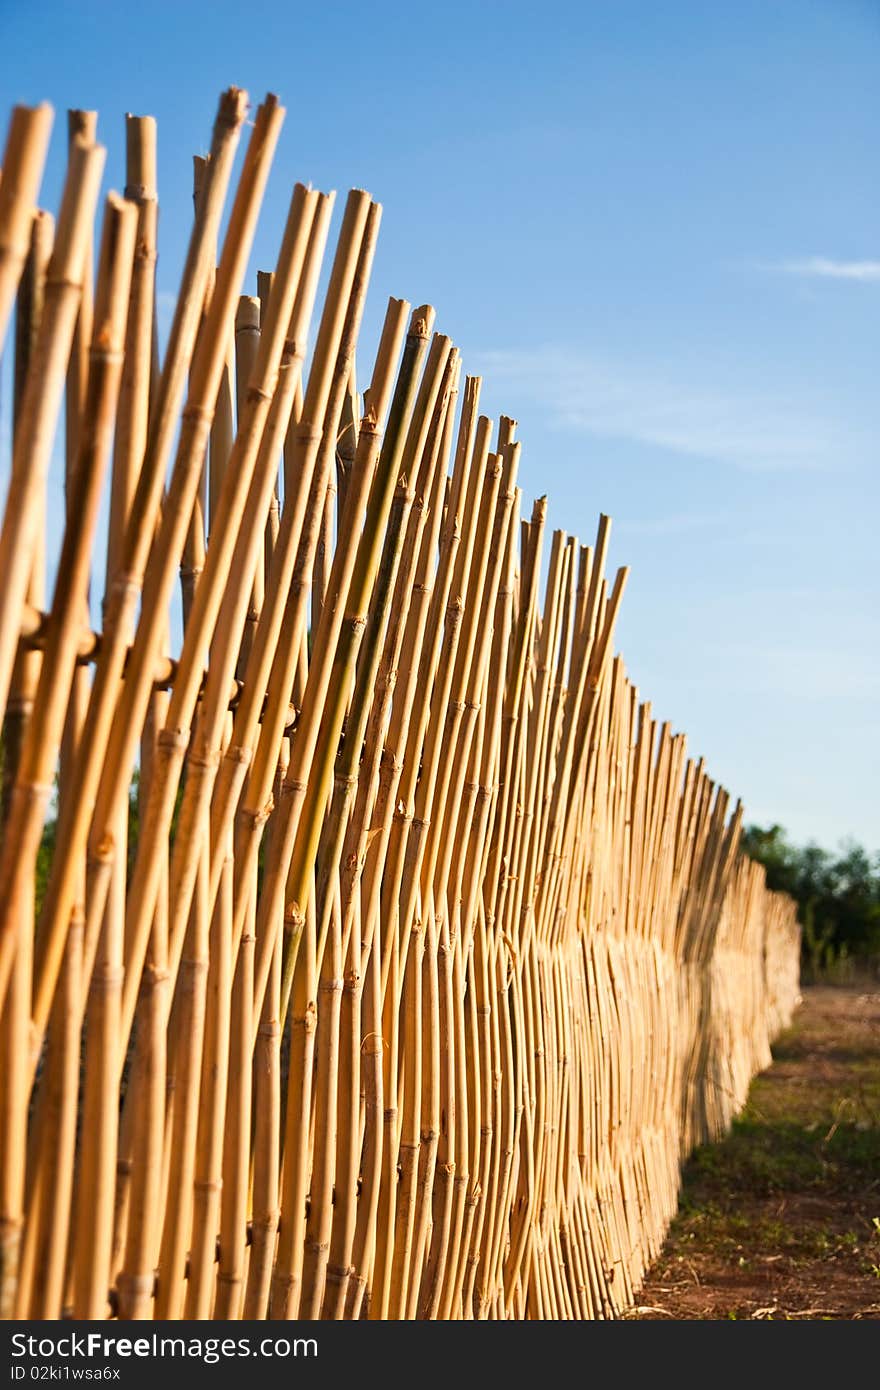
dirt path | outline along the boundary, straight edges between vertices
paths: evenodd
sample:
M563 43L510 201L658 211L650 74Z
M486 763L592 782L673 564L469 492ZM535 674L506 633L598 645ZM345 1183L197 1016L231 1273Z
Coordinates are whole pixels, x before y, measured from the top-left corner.
M645 1319L880 1319L880 995L873 991L822 986L806 988L792 1028L773 1046L774 1065L754 1081L746 1109L723 1144L699 1149L685 1168L680 1209L661 1256L639 1294L639 1305L629 1316Z

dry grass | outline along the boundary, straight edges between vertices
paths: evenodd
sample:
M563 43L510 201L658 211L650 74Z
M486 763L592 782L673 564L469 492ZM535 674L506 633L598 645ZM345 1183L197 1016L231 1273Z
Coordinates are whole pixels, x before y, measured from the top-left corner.
M639 1295L639 1304L653 1306L651 1316L682 1318L879 1318L880 1310L880 995L857 985L851 988L808 986L794 1025L775 1043L773 1065L752 1083L747 1106L722 1144L699 1148L684 1169L681 1206L662 1254Z

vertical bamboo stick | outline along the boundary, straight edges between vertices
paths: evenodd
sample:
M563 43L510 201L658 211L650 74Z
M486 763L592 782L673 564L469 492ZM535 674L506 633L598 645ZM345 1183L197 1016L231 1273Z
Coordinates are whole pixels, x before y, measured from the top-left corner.
M245 401L247 389L252 377L259 349L261 321L261 302L259 298L241 296L235 318L236 405L237 417L240 422L245 412ZM239 675L243 675L263 601L265 582L263 559L261 555L255 564L252 592L245 625L239 662Z
M212 634L211 667L205 687L200 718L190 754L190 771L177 832L171 873L172 933L181 940L202 845L193 827L205 813L217 762L246 606L246 589L262 536L271 478L272 429L266 449L262 445L264 431L272 417L271 404L278 376L282 347L308 241L315 200L300 185L295 193L281 254L282 275L274 313L254 367L248 405L236 437L221 495L213 543L194 599L160 747L159 764L146 811L145 833L133 874L127 925L133 963L124 1001L123 1027L126 1034L131 1025L138 973L158 883L157 845L167 837L174 811L176 792L199 694L202 650ZM233 579L224 592L224 580Z
M34 108L16 106L13 111L2 161L2 180L0 184L0 345L4 339L19 280L27 257L31 238L31 227L53 119L53 109L46 103Z
M136 737L146 713L163 620L203 464L211 417L223 367L225 338L223 332L235 300L254 233L258 209L285 111L271 95L259 110L249 146L205 326L197 347L188 400L166 505L146 575L142 610L128 666L125 686L111 726L104 772L99 782L89 842L89 920L102 913L116 852L108 819L121 782L129 775ZM160 743L171 750L185 741L185 728L176 727L169 709L170 726ZM177 697L190 684L181 679L173 692ZM199 605L207 586L199 584L195 601ZM198 634L200 627L193 614L192 626Z
M30 1011L34 906L32 899L24 904L6 1006L0 1009L0 1073L9 1079L0 1093L0 1184L4 1230L1 1240L14 1243L17 1218L23 1213L25 1168L24 1153L28 1099L25 1078L18 1060L26 1048ZM13 440L19 426L27 372L36 341L44 294L46 269L51 250L52 218L37 212L31 227L31 244L20 285L16 315L13 414ZM0 824L7 817L42 663L38 652L20 651L12 676L9 699L2 727L2 799L0 803ZM43 607L45 496L39 498L35 548L26 600L39 609ZM8 1274L0 1291L0 1307L9 1310L14 1284L13 1274L16 1256L12 1251Z
M266 1317L279 1219L279 1166L281 1111L280 1102L280 1023L281 941L279 937L274 953L268 986L264 998L254 1062L255 1086L254 1106L256 1121L254 1144L254 1160L252 1244L242 1316L246 1319Z
M54 234L54 221L49 214L38 210L33 217L29 249L20 284L16 310L13 394L13 439L19 428L28 368L35 348L45 292L45 280ZM40 665L39 652L21 651L14 669L3 727L2 800L0 804L0 817L5 817L12 785L15 779L23 736L31 711ZM37 524L32 570L27 591L27 602L40 611L44 605L45 569L45 498L42 498L43 518Z
M12 797L11 812L15 833L5 836L3 874L9 886L13 917L32 911L32 885L25 869L35 861L52 771L59 748L68 695L75 670L75 637L87 591L90 543L96 520L103 470L109 454L119 383L136 220L134 208L112 194L107 205L102 246L99 291L90 356L89 389L79 432L79 459L72 477L68 515L53 604L53 627ZM17 864L8 861L17 840L23 849ZM23 1083L28 1075L22 1067L20 1074ZM24 1154L24 1134L19 1143Z
M128 524L148 435L153 343L157 246L156 128L154 118L126 115L126 197L138 208L138 224L116 432L108 534L106 592L112 588L121 561L123 537ZM114 1271L121 1266L119 1289L121 1315L137 1316L152 1298L157 1237L164 1078L164 1043L158 1033L155 1020L159 960L154 960L147 993L153 1007L145 1006L137 1056L124 1105L120 1139L114 1234ZM142 741L140 799L145 806L149 770L167 696L157 692L152 696L146 738ZM117 862L108 908L124 916L125 864ZM129 800L127 789L120 798L115 831L121 843L127 843ZM128 1213L129 1196L134 1214Z
M288 899L303 909L318 840L320 820L332 776L332 756L338 741L351 675L365 619L362 614L379 561L382 534L387 521L405 439L404 426L415 392L416 372L425 349L433 311L424 306L413 314L395 396L391 404L387 431L370 492L362 541L349 565L350 583L337 587L334 573L330 587L340 596L337 610L324 606L317 638L333 658L323 672L311 666L298 737L292 748L292 761L288 779L292 804L286 815L285 838L277 837L282 863L267 865L267 878L286 880ZM294 929L285 942L282 985L282 1011L289 996L299 940ZM310 763L317 774L300 788L300 774ZM264 884L265 903L268 884Z
M365 619L362 614L378 566L382 532L387 520L405 441L404 428L415 393L416 372L426 346L432 312L424 307L413 313L395 394L390 406L388 427L372 483L361 542L353 556L340 552L334 560L330 589L339 598L336 610L325 603L316 639L333 658L322 667L315 664L310 669L298 735L292 747L292 760L285 786L290 788L290 808L282 821L284 834L271 842L279 851L266 868L274 877L276 894L287 880L287 898L294 905L293 930L286 933L282 972L282 1011L284 1015L294 980L293 1020L307 1030L313 1050L316 943L310 943L297 968L301 935L296 925L299 919L305 927L305 913L320 825L354 663ZM282 1217L281 1246L289 1272L273 1297L273 1307L297 1308L300 1291L302 1253L296 1246L296 1238L288 1243ZM284 1181L289 1190L299 1191L304 1181L305 1153L289 1144L285 1147ZM304 1109L295 1111L292 1092L288 1102L288 1133L298 1114L301 1128L307 1127L310 1108L310 1086L296 1078L297 1098ZM310 763L318 775L307 783L301 780ZM264 881L263 905L271 903Z
M311 681L327 681L327 670L319 666L314 675L302 657L305 635L306 579L317 538L317 527L321 513L324 458L316 461L307 509L310 525L304 529L287 608L281 628L281 661L276 660L269 679L268 706L255 756L253 773L239 818L240 831L238 841L246 860L256 854L258 807L265 807L269 785L268 774L276 759L286 705L298 662L304 673L299 713L302 721L306 689ZM374 397L371 409L378 413L363 420L343 525L344 531L356 524L367 495L381 447L395 359L399 355L408 305L402 301L390 301L374 367ZM269 949L273 946L273 937L259 933L255 993L258 1002L265 987ZM338 574L339 585L347 584L353 557L347 553ZM277 916L283 911L280 892L271 909ZM249 834L250 843L243 842L245 823L255 827ZM279 805L290 775L279 786ZM317 699L311 716L316 734ZM344 387L344 379L337 373L334 385ZM324 440L332 437L325 427ZM276 888L282 887L280 871Z
M176 1076L171 1118L172 1145L169 1160L169 1176L159 1255L159 1272L155 1309L157 1318L177 1318L182 1316L185 1292L185 1260L190 1238L199 1118L199 1092L205 1034L210 956L207 882L209 867L207 855L203 855L198 866L202 881L201 891L194 896L189 918L178 987ZM214 962L216 972L217 954L215 949Z
M451 345L447 339L437 338L432 346L400 464L401 471L386 528L385 545L374 587L366 628L361 645L353 695L348 712L345 741L341 754L337 754L333 796L328 812L324 841L318 850L322 864L318 885L319 936L318 941L319 988L328 996L329 1008L319 1012L317 1094L319 1098L307 1242L312 1239L304 1270L304 1310L317 1313L324 1293L324 1272L328 1256L332 1214L330 1205L336 1148L338 1144L336 1108L340 1010L345 956L341 906L336 903L336 885L327 886L325 864L335 880L338 856L342 846L384 640L398 574L410 571L418 532L409 532L410 545L404 558L404 534L418 479L412 475L423 456Z
M34 1042L31 1065L34 1069L59 969L76 886L72 869L84 849L118 691L146 561L155 533L155 525L206 284L214 262L213 247L246 103L245 93L233 88L221 98L213 136L206 187L194 228L154 408L151 412L149 440L122 549L122 561L116 583L106 598L101 649L80 748L71 776L81 793L59 817L56 852L41 916L39 935L41 945L34 997Z
M42 815L41 792L58 746L60 729L75 664L74 632L86 603L91 538L96 521L103 469L108 461L122 369L123 350L137 219L133 205L112 195L107 202L94 316L94 329L89 358L88 391L79 432L79 461L72 477L68 520L53 603L54 643L38 693L32 731L17 788L23 795L22 820L29 822L28 834L36 836ZM112 1196L116 1146L108 1134L106 1144L96 1144L104 1204L99 1212L89 1209L89 1230L94 1216L96 1263L105 1262L97 1278L104 1286L85 1297L89 1307L102 1313L109 1286L109 1243L113 1232L106 1218L108 1189ZM112 1013L95 1019L95 1047L102 1044L111 1058L115 1037ZM86 1111L94 1125L99 1124L95 1091L87 1086ZM80 1189L89 1182L80 1172Z
M55 246L47 271L45 298L38 338L27 379L0 542L0 571L4 601L0 613L0 707L5 707L18 641L21 610L32 568L32 554L41 497L63 385L65 368L75 326L90 230L105 153L99 147L73 144ZM5 911L0 936L0 1007L5 993L17 931L14 912Z

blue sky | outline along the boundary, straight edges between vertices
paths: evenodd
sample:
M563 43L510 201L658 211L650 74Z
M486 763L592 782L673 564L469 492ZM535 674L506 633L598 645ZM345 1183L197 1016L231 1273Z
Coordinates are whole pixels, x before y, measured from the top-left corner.
M276 90L288 111L257 240L253 267L273 264L292 180L326 188L368 187L385 207L364 333L371 344L388 294L432 303L470 371L484 373L484 409L518 418L525 498L548 492L550 524L591 539L600 509L614 517L612 561L633 566L618 635L631 677L758 822L780 821L795 838L833 844L846 835L880 847L878 524L878 324L880 320L880 194L875 174L880 137L880 1L740 0L734 6L685 0L583 0L579 3L320 4L13 4L0 0L0 77L6 105L49 99L58 113L42 201L55 209L63 168L65 108L97 107L110 187L124 183L123 113L154 114L159 121L160 294L174 294L191 214L191 154L205 151L219 90L234 82L254 97Z

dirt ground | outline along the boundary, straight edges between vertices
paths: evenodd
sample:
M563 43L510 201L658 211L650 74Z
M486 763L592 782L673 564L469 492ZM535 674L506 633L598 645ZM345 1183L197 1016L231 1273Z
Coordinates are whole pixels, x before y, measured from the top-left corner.
M875 983L859 988L820 986L806 987L791 1029L773 1045L774 1064L753 1082L747 1106L724 1143L699 1149L685 1167L679 1214L629 1317L644 1319L880 1319L880 994Z

